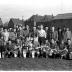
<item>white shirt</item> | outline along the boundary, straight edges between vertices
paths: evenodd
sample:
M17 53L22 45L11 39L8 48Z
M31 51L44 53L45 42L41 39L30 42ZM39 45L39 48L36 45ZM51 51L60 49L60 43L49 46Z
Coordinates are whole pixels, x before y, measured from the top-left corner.
M38 30L38 36L41 37L45 37L46 39L46 34L45 30L41 29L42 30Z
M38 37L35 37L34 40L36 42L38 42Z
M7 41L8 41L9 36L9 32L5 32L3 33L4 35L4 40Z

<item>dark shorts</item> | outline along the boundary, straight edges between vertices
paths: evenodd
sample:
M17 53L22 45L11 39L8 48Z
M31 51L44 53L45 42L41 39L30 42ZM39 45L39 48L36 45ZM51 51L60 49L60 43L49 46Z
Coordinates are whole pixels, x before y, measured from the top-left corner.
M4 46L0 46L0 52L6 51L5 50Z
M45 37L39 37L38 40L40 44L40 45L45 44L45 39L46 41Z

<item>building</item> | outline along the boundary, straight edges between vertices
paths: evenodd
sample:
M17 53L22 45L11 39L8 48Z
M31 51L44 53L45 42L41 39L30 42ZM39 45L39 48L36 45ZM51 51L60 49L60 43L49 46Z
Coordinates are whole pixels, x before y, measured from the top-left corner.
M65 25L66 29L67 27L70 28L71 32L72 30L72 13L66 13L62 14L59 14L55 16L52 16L54 17L50 20L43 21L39 22L37 22L37 25L44 24L42 25L50 27L55 26L57 29L58 27L63 28ZM49 17L49 19L50 19L50 18Z
M8 24L8 28L13 28L17 26L15 25L24 25L24 21L19 19L11 18Z
M54 26L63 28L65 25L65 27L69 27L71 31L72 29L72 13L66 13L64 14L60 14L56 15L52 21L51 22L51 26Z
M8 23L10 22L5 22L3 25L4 28L8 28Z
M39 25L52 20L53 19L53 15L46 15L42 16L38 15L32 15L30 18L25 21L25 24L30 25L28 26L33 27L35 24L36 21L36 25Z
M0 17L0 27L3 27L3 23Z

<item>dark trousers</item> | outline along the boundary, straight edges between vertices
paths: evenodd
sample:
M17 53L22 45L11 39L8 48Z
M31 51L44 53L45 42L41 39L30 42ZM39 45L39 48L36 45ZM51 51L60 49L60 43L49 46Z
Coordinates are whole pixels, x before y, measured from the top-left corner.
M4 50L4 46L1 45L0 48L1 56L2 58L2 53Z
M40 45L45 44L45 37L39 37L38 40L40 44Z

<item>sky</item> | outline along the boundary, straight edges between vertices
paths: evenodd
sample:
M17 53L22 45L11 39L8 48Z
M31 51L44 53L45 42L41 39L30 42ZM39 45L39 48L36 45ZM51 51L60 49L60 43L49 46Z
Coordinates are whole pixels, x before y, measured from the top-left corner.
M72 0L0 0L0 16L2 19L2 20L4 24L7 20L8 22L10 18L18 18L22 19L22 16L25 21L27 19L34 14L43 15L53 15L51 14L55 15L65 13L72 13Z

